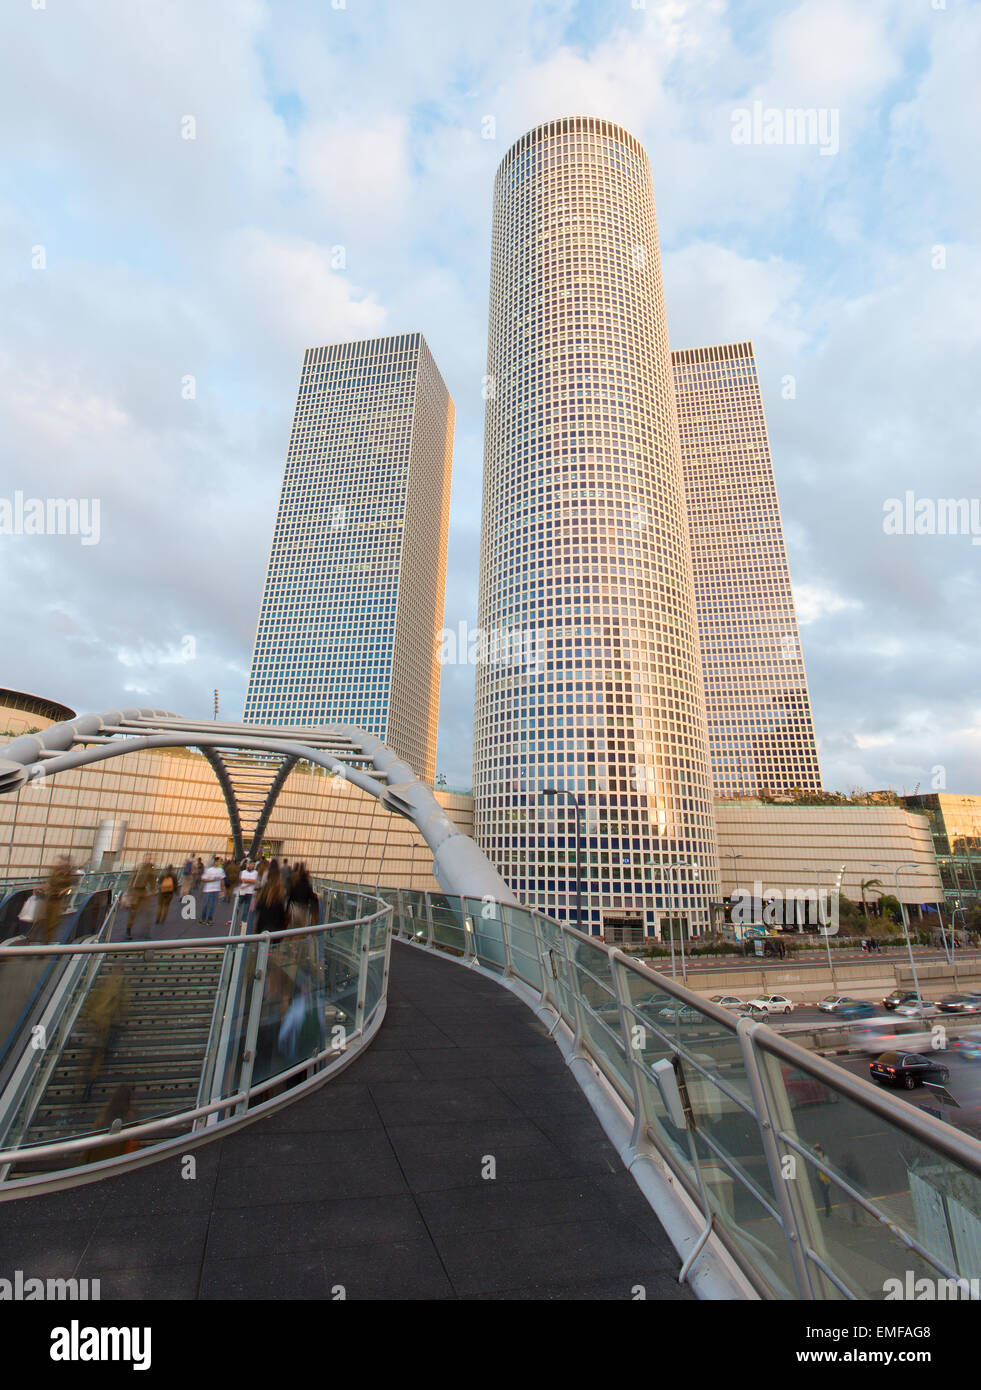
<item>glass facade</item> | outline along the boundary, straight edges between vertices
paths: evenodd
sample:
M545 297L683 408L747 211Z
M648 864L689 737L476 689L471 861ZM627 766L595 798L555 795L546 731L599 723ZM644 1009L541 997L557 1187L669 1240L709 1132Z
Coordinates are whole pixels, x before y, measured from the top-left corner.
M494 654L477 665L475 708L475 833L479 844L523 901L595 934L658 933L668 913L689 931L704 930L719 884L690 549L650 167L644 150L630 134L602 119L572 118L537 127L510 149L497 172L494 201L480 583L480 625Z
M970 907L981 903L981 797L942 793L927 793L903 796L902 801L909 809L923 812L928 818L945 899L949 907Z
M713 778L717 796L755 796L759 793L822 789L808 691L753 347L747 342L672 352L672 357L693 564Z
M244 722L271 725L353 725L380 738L430 783L434 777L440 670L436 643L443 616L454 407L424 339L418 333L310 349L305 354L245 706Z

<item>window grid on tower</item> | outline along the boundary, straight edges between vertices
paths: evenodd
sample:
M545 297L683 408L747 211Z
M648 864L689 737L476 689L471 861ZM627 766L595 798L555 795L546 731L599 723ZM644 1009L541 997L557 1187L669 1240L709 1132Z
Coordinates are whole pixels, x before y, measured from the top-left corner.
M436 636L442 621L454 407L422 335L409 334L309 349L305 353L256 640L244 717L247 723L303 726L349 724L378 737L429 781L434 777L440 672Z
M717 858L692 573L650 168L640 143L608 121L575 117L538 127L509 150L496 176L492 257L480 594L480 628L530 633L535 638L536 663L483 663L477 667L474 769L476 839L524 902L575 921L576 818L565 796L549 808L541 793L553 786L584 800L582 927L597 933L618 913L657 932L664 912L680 909L696 932L708 925L707 903L717 894ZM680 859L694 867L670 875L669 866Z
M750 342L675 351L672 356L691 541L713 775L716 794L723 797L820 790L821 781L808 692L754 352Z

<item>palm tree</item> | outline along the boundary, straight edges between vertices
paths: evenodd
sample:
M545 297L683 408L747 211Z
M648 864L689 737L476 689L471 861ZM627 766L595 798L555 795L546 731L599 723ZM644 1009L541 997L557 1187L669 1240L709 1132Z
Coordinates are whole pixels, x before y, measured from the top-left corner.
M876 888L881 889L882 885L880 880L874 878L861 882L862 904L867 921L869 917L868 906L866 899L866 889Z

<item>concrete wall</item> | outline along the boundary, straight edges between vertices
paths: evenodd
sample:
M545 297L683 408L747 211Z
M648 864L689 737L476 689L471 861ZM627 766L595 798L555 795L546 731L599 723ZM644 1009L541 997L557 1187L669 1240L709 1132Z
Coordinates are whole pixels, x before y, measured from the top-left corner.
M908 905L941 902L943 897L929 823L923 814L892 807L866 806L831 807L767 805L755 802L717 801L716 806L722 892L727 897L736 891L752 893L755 880L767 891L814 887L814 877L802 871L803 867L834 870L822 873L822 884L829 887L842 863L847 867L841 889L847 897L861 904L861 881L880 878L884 892L896 893L892 870L872 869L875 860L892 866L915 861L917 870L900 873L900 896ZM877 890L870 890L866 896L875 902Z

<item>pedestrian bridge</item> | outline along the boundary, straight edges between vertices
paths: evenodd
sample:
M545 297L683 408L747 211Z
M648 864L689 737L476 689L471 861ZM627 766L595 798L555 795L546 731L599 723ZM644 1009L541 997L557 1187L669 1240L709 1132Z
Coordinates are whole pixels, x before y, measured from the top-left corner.
M235 917L206 934L194 919L162 939L150 926L132 943L120 939L123 874L86 876L74 886L51 945L16 934L25 881L0 883L0 1266L45 1268L58 1277L100 1277L103 1297L397 1297L878 1299L894 1277L981 1277L981 1144L747 1018L738 1020L625 954L494 892L495 872L469 839L444 826L407 768L351 730L308 747L294 731L242 733L232 726L152 729L173 717L115 711L0 748L0 787L9 790L36 775L51 776L93 750L112 757L159 737L219 749L235 741L287 758L316 754L372 782L380 799L424 825L444 892L427 893L316 881L320 922L272 934L245 933Z

